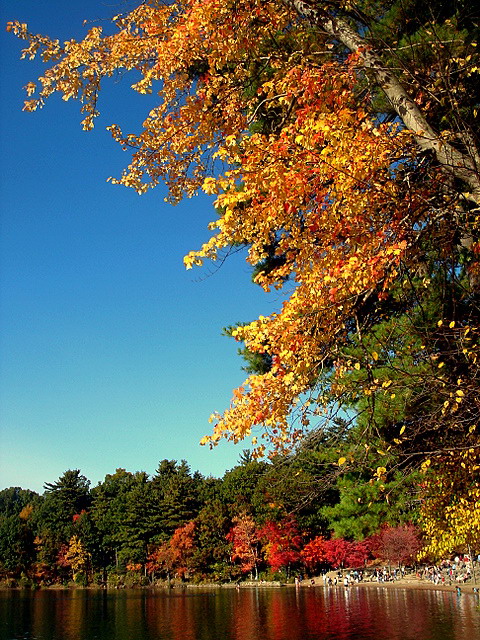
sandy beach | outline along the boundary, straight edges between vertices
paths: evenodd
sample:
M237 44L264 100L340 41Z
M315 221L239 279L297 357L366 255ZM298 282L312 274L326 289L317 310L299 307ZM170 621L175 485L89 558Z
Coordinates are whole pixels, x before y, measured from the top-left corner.
M475 593L474 589L477 589L480 595L480 579L477 579L476 584L471 581L466 583L454 584L436 584L428 580L425 580L412 575L395 581L379 582L371 580L366 580L361 582L355 583L347 588L353 589L358 588L371 588L373 587L380 588L422 589L457 592L457 587L460 587L461 593ZM311 580L303 580L300 586L305 587L312 586L324 586L323 577L316 577L313 585ZM324 587L327 588L344 588L340 582L336 587ZM336 572L331 572L332 580Z

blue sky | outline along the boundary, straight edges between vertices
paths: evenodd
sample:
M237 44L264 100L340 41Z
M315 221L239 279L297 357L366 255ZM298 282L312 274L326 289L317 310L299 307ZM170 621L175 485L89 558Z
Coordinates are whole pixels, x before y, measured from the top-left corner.
M214 218L211 199L202 195L173 207L164 203L165 190L157 189L143 196L105 181L110 176L118 176L129 157L114 143L105 128L112 122L134 132L152 104L152 97L138 96L129 89L129 78L106 85L99 107L102 114L93 132L82 132L78 103L54 99L42 110L31 114L22 112L25 84L42 73L41 63L19 60L22 43L2 28L0 94L1 159L0 386L0 487L20 486L41 492L44 483L56 480L67 468L78 468L95 484L118 467L153 474L160 459L187 459L193 470L218 476L235 464L244 446L224 443L211 452L197 443L210 430L209 413L228 407L232 389L244 380L235 342L221 336L221 327L271 313L280 305L276 296L268 297L251 282L244 256L236 255L219 268L185 271L181 258L208 238L207 223ZM3 0L0 11L2 25L14 18L27 23L32 31L63 39L82 36L84 19L106 18L122 10L126 3L87 0L77 3L30 0Z

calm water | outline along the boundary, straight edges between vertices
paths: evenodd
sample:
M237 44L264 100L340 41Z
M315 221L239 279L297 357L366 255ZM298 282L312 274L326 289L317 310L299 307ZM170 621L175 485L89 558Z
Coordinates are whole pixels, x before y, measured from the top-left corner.
M164 592L139 591L105 592L72 591L0 592L0 640L319 640L480 640L480 614L477 597L438 591L420 591L384 588L380 587L344 589L304 588L254 589L201 591L195 590Z

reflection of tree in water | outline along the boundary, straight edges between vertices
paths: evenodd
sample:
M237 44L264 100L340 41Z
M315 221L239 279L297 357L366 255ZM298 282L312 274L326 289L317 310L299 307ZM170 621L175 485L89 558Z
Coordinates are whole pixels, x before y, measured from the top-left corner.
M478 598L464 594L458 597L454 592L425 589L405 589L383 586L358 586L347 589L341 586L334 588L315 587L289 588L242 588L166 590L78 591L0 592L0 609L8 638L40 638L44 640L219 640L414 640L430 638L437 640L469 640L480 636L480 620L478 614Z

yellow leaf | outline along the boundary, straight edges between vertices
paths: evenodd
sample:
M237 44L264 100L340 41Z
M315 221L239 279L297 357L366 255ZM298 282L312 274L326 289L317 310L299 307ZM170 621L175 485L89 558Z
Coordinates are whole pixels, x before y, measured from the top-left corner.
M428 459L424 461L421 466L422 471L425 472L431 464L431 460L429 459Z
M346 463L346 458L344 457L340 457L338 461L338 465L341 466Z

